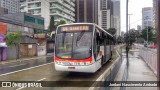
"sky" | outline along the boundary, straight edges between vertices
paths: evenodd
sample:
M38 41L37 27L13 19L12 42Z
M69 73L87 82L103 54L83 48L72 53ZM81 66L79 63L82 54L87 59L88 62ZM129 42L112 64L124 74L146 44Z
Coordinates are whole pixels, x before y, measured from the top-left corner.
M134 28L137 29L137 25L142 25L142 8L145 7L153 7L153 1L151 0L129 0L129 1L128 5L129 3L128 9L129 7L128 13L130 14L134 14L130 16L131 20L130 21L131 25L130 28ZM120 0L121 2L121 31L125 31L124 32L126 31L126 26L125 28L126 24L126 0Z

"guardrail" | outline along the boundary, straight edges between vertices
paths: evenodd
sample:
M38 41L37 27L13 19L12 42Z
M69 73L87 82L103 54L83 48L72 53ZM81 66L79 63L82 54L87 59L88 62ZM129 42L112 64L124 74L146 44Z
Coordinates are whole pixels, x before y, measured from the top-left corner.
M150 68L151 68L155 75L157 75L157 54L156 50L154 50L146 48L142 48L140 51L140 55L142 58Z

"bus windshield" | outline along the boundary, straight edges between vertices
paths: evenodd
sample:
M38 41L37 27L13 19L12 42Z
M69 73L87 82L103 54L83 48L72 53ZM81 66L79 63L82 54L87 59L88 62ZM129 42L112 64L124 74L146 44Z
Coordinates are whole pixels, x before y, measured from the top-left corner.
M90 57L91 56L91 52L92 38L92 32L84 31L80 31L76 32L68 32L58 33L56 36L56 56L60 58L69 59L85 59Z

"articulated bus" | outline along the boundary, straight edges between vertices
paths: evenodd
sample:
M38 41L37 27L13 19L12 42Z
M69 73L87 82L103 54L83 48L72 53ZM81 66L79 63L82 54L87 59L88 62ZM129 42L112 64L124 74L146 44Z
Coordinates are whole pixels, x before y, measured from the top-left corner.
M108 60L112 58L113 40L114 42L113 36L101 28L97 25L92 23L75 23L73 24L67 24L59 26L56 31L55 40L55 49L54 60L55 68L58 72L59 71L80 72L93 73L95 72L103 66Z

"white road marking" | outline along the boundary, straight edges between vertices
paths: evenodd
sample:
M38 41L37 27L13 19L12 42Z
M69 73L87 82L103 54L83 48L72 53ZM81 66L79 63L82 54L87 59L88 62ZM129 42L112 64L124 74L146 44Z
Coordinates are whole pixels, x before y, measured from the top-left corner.
M42 81L46 79L47 78L43 78L37 81Z
M120 58L120 56L117 50L116 49L116 53L117 53L119 57L112 63L110 67L105 70L104 73L103 73L98 77L96 81L104 81L106 79L104 78L107 74L107 71L108 73L110 69L113 68L113 67L116 63L116 61L117 63ZM96 87L94 86L98 84L96 82L93 84L92 85L88 90L97 90L101 87Z
M20 65L9 66L10 67L14 67L26 65L27 64L18 64Z
M37 81L37 82L45 80L47 78L43 78L38 80ZM22 87L15 90L20 90L24 88L28 88L26 87Z
M3 76L15 73L27 70L39 67L51 64L55 63L53 62L45 64L44 64L32 67L24 69L11 72L3 74L0 75L0 77Z

